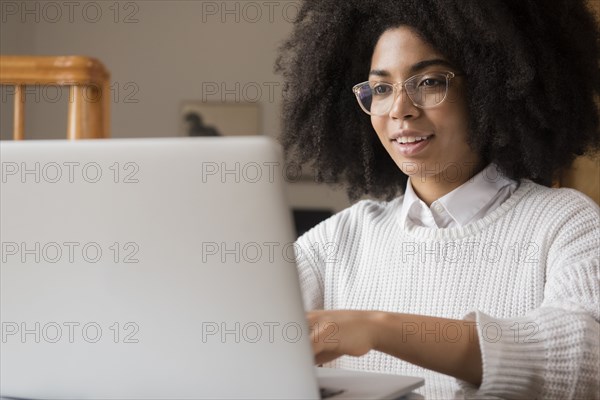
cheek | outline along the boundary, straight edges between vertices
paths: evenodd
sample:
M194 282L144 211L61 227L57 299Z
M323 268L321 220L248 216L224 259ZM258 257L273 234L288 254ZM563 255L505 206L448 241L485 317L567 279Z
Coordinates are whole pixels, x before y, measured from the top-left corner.
M466 138L468 134L468 115L466 111L466 107L462 104L450 104L454 107L449 107L448 109L440 110L440 113L434 116L431 116L431 120L437 122L435 123L437 131L444 137L444 139L450 143L461 143L466 142Z
M384 137L386 132L385 131L386 121L384 117L381 117L371 116L371 123L380 140Z
M451 114L451 124L455 132L463 137L467 137L468 125L469 125L468 118L469 120L468 106L465 98L461 96L455 103L450 103L453 105Z

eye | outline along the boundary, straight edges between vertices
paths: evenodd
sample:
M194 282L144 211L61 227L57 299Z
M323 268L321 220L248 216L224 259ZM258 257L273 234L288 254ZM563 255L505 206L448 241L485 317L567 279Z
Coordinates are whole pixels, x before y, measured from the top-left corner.
M441 85L445 85L445 80L443 77L439 77L435 76L436 77L425 77L419 81L418 87L436 87Z
M393 92L393 88L389 84L381 83L377 83L372 86L372 91L374 95L379 96L384 96L389 94Z

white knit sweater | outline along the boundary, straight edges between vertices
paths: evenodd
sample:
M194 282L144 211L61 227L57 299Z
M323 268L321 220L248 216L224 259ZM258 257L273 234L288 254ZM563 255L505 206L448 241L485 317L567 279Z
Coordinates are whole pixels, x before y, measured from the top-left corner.
M599 399L600 346L600 209L590 198L573 189L551 189L522 179L519 187L507 200L485 217L463 227L440 229L422 227L410 223L405 229L398 221L403 195L390 202L364 200L324 221L298 239L296 249L302 291L307 309L363 309L425 315L456 319L476 320L483 361L483 380L479 388L448 376L429 371L383 353L372 351L361 357L344 356L326 365L333 367L422 376L426 379L425 387L418 390L427 399L474 398ZM424 333L430 341L436 333L452 339L457 333L451 327L442 327L436 332Z

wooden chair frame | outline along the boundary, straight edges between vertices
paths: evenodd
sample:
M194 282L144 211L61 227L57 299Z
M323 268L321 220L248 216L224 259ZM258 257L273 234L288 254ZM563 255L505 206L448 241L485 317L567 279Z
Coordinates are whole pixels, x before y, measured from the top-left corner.
M25 136L25 85L51 85L70 86L69 96L67 132L67 139L105 138L110 136L110 75L101 62L93 58L81 56L4 56L0 57L0 85L15 86L14 107L14 117L13 140L23 140Z

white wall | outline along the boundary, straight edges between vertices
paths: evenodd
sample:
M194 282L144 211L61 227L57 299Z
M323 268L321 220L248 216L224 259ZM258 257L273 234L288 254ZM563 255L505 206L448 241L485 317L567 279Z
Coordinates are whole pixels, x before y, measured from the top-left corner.
M113 84L112 119L112 138L174 136L179 134L179 111L182 100L231 101L255 100L261 104L264 134L276 137L280 129L281 77L273 73L277 47L291 31L291 20L296 14L298 3L294 1L182 1L176 0L120 1L17 1L1 0L0 53L5 54L36 55L87 55L100 59L110 71ZM63 138L66 127L67 91L39 88L35 94L28 95L26 129L28 138ZM340 210L348 205L344 192L304 183L289 188L293 206L324 207ZM7 95L4 87L0 112L2 138L10 138L12 123L12 96ZM215 84L230 91L211 94L202 89Z

